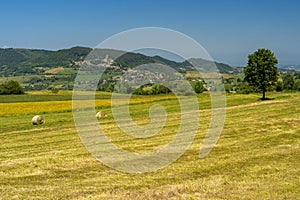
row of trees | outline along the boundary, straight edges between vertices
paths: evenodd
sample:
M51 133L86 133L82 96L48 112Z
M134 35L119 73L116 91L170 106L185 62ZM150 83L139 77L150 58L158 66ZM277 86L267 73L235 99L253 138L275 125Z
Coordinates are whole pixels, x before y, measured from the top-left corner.
M114 92L127 94L131 93L139 95L150 95L165 94L172 93L172 91L167 87L163 85L159 84L147 84L142 86L135 89L131 87L130 86L130 85L125 83L118 85L117 86L115 82L111 82L106 84L101 84L98 88L99 91ZM181 94L185 95L189 95L193 93L193 92L197 93L201 93L206 90L205 86L203 81L194 81L190 82L194 91L187 91L185 87L183 86L177 85L175 84L174 86L178 91Z
M288 90L296 90L300 91L300 74L287 73L282 76L282 85L283 89Z
M292 91L292 90L296 91L300 91L300 74L295 73L291 72L282 72L278 78L276 83L275 84L267 88L267 91L275 91L280 92L285 90L286 91ZM249 83L244 80L240 78L230 78L226 79L223 79L224 86L226 92L231 92L245 94L260 92L261 92L261 90L255 86L250 86Z
M121 84L121 87L116 88L116 84L115 82L111 82L104 87L99 88L100 91L114 92L115 91L119 93L132 93L140 95L152 95L163 94L167 94L172 92L169 88L160 84L151 84L139 87L140 88L135 89L131 88L128 84ZM24 94L23 88L21 86L17 81L11 80L8 82L0 85L0 94ZM195 82L191 82L192 87L195 93L201 93L206 90L202 81L197 81ZM184 87L181 92L182 94L187 95L191 94L193 92L191 91L187 91ZM53 88L52 89L52 93L57 93L59 89ZM179 91L180 89L180 85L178 85Z

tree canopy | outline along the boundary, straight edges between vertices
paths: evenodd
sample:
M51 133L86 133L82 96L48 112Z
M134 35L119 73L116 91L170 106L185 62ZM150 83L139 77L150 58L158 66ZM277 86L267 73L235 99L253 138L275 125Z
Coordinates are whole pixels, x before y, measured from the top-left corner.
M291 90L294 88L294 83L295 83L294 79L294 75L292 73L288 73L283 76L283 81L284 89Z
M274 53L267 49L258 49L257 51L252 54L251 53L248 57L248 64L244 69L245 77L245 81L247 81L250 85L255 87L263 93L262 98L262 99L266 99L266 95L265 94L268 88L271 86L276 84L278 76L278 70L276 66L275 66L278 62L276 56L275 58Z
M195 82L195 84L193 86L194 91L197 93L203 93L201 92L205 91L205 89L203 81L199 81Z
M24 94L24 92L21 86L17 81L11 80L8 82L0 85L0 94Z

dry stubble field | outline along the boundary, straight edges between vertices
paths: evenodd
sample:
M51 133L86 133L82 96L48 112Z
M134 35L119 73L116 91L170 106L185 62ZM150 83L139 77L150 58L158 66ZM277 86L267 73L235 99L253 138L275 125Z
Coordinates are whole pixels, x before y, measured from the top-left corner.
M202 94L198 96L200 108L200 125L198 133L192 145L180 159L163 169L154 172L141 174L129 174L116 171L97 161L84 147L76 131L72 114L71 92L64 92L54 95L47 92L35 92L20 96L0 96L0 194L0 199L297 199L300 195L300 107L300 93L271 93L267 95L274 100L259 101L260 94L243 95L235 94L227 95L227 114L222 134L216 146L206 158L202 159L198 157L201 144L208 127L210 115L208 94ZM99 121L100 125L115 144L129 151L148 152L171 141L178 127L178 115L180 111L176 98L170 95L152 96L138 96L133 98L131 102L131 116L137 123L144 124L149 122L148 115L148 107L158 102L165 107L168 113L168 120L164 129L156 136L146 139L134 139L122 133L115 124L110 111L110 95L105 93L98 93L96 103L98 109L105 110L109 116ZM36 114L45 115L46 123L39 126L31 125L31 118Z

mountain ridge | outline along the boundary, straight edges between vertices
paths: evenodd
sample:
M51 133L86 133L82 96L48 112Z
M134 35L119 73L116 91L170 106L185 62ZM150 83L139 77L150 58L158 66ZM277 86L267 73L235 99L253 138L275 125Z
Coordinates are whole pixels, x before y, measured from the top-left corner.
M10 76L30 74L37 74L42 73L40 68L46 68L45 71L53 68L59 67L72 68L78 68L78 62L83 61L86 57L93 49L88 47L76 46L68 49L52 50L36 49L16 48L12 48L0 49L0 75L5 77ZM191 70L192 68L191 64L187 61L179 62L173 61L162 57L158 55L152 56L148 56L140 53L126 52L121 57L117 59L115 63L122 66L131 68L137 66L141 64L152 63L156 63L165 64L178 70L183 69L183 67L188 68L185 70ZM217 66L221 73L231 73L235 69L229 65L222 63L214 62ZM202 60L202 63L206 65L209 62L214 63L211 61ZM114 51L119 51L117 50L111 50Z
M138 66L146 64L156 63L168 66L174 69L185 76L190 79L199 79L199 76L191 78L190 74L196 74L208 72L217 67L222 74L230 74L234 73L238 70L226 64L200 59L190 59L182 62L178 62L156 55L152 56L148 56L141 53L127 52L119 50L105 49L93 49L86 47L77 46L68 49L52 50L15 48L4 49L0 49L0 82L4 82L10 79L19 81L25 90L39 90L56 88L69 90L73 89L74 81L81 66L89 65L93 66L104 67L105 71L99 79L99 88L104 88L106 89L117 81L127 72ZM153 74L148 77L153 78L157 75ZM192 60L196 65L191 64Z

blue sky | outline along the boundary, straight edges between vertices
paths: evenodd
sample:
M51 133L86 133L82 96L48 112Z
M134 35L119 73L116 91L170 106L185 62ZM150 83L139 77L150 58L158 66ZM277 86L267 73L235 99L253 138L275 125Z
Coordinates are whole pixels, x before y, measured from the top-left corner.
M45 49L56 49L67 48L78 45L93 47L112 35L129 29L141 27L163 27L179 31L193 38L201 44L215 60L233 65L245 65L247 61L247 55L259 48L269 48L275 53L281 65L290 64L300 64L300 1L296 0L169 0L97 0L48 0L18 0L3 1L0 4L0 47L36 48Z

